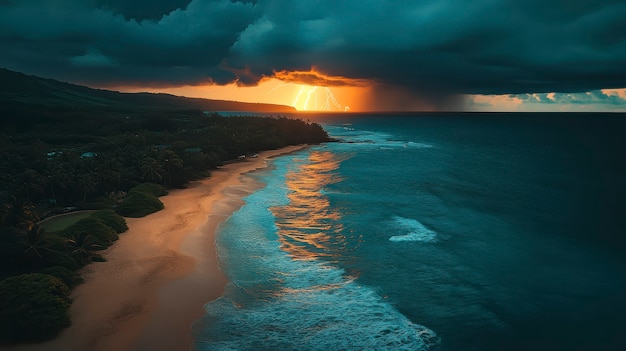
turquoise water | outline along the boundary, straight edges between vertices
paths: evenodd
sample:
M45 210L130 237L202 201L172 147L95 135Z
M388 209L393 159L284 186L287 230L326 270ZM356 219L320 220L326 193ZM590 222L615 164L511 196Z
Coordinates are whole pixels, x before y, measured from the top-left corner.
M269 169L250 175L266 186L246 198L246 204L221 226L217 241L221 267L231 281L223 297L206 305L206 316L193 327L198 350L614 350L625 349L626 262L623 256L626 183L626 143L623 138L626 127L620 115L447 115L406 115L314 116L337 141L276 158Z

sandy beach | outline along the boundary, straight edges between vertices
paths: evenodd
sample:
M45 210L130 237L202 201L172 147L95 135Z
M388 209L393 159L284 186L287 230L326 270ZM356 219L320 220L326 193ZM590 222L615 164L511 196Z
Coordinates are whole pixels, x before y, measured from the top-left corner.
M263 152L258 157L227 165L211 173L211 178L192 182L187 189L173 191L161 199L166 209L145 217L136 219L127 218L129 230L121 235L119 240L102 254L108 262L91 264L83 269L84 283L75 288L72 294L74 301L71 307L72 325L51 342L14 346L9 350L56 350L60 351L109 350L139 350L164 351L191 350L191 324L203 314L203 305L221 295L227 282L219 267L214 243L217 226L243 204L242 198L258 188L259 184L241 175L266 167L268 158L298 150L305 146L294 146L281 149Z

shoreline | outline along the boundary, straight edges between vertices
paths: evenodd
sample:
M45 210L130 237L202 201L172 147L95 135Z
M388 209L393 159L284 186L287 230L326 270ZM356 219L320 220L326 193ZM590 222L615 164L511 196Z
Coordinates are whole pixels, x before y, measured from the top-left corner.
M7 347L11 351L72 350L138 350L165 351L188 350L192 348L192 324L204 314L203 305L222 296L227 280L219 268L215 242L218 226L244 204L243 197L257 190L261 185L244 176L248 173L268 167L268 159L300 150L309 146L307 144L260 152L258 157L228 164L212 172L209 178L191 182L187 189L175 190L160 198L166 208L142 218L126 218L129 228L113 246L101 252L108 262L95 262L82 269L85 282L72 291L73 304L70 309L73 324L52 341L38 344L24 344Z

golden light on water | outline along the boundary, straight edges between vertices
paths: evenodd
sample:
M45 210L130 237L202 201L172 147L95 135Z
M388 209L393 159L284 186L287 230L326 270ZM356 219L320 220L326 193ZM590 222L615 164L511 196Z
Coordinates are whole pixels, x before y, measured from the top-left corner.
M314 260L324 256L333 256L333 248L341 247L343 225L340 223L341 215L336 209L331 208L329 200L321 191L325 186L341 181L333 172L339 167L340 160L331 152L319 151L311 151L307 164L301 164L286 175L287 181L289 204L271 208L277 222L279 240L282 249L289 253L296 260Z

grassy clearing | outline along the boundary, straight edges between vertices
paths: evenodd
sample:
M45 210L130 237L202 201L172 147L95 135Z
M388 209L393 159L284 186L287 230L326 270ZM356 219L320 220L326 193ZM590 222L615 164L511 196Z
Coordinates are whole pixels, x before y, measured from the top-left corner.
M89 217L94 211L83 211L79 212L76 212L59 215L45 220L39 223L40 227L42 227L48 233L58 232L63 230L76 223L82 219Z

